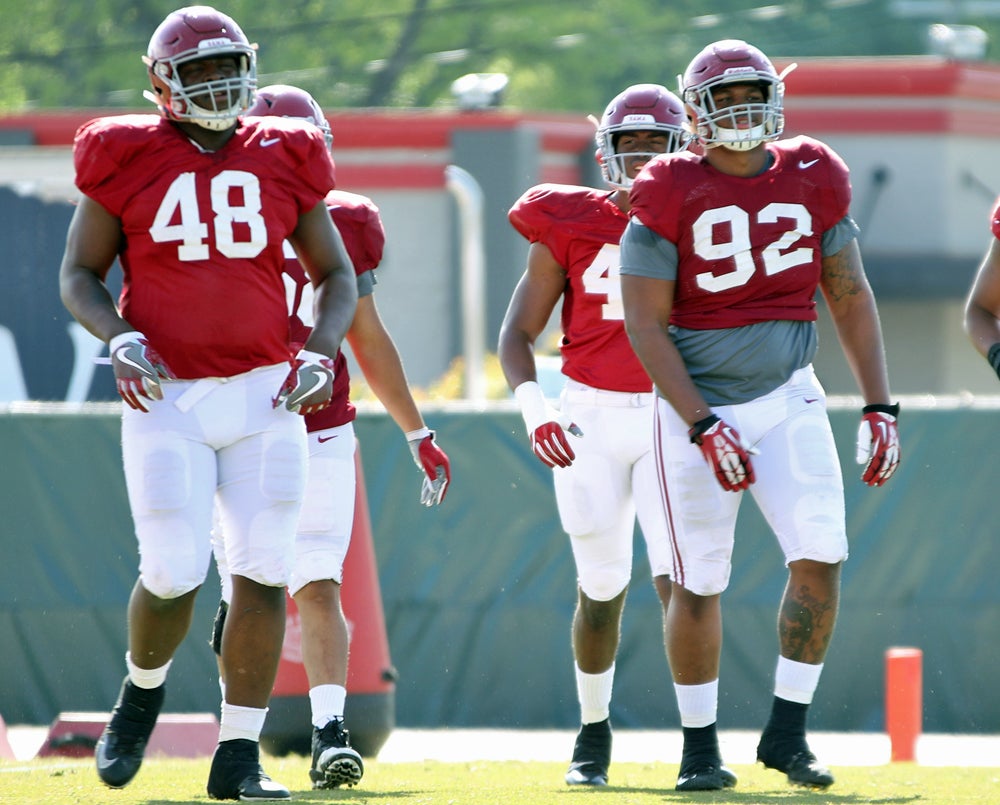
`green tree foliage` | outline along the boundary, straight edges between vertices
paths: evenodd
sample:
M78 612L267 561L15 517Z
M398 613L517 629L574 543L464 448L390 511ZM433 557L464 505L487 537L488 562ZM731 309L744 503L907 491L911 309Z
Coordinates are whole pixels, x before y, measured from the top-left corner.
M704 44L721 38L746 38L774 57L910 55L928 53L927 27L934 22L980 26L991 35L987 58L1000 59L1000 0L948 4L951 19L933 17L943 6L920 0L779 0L770 5L721 0L710 6L697 0L382 0L232 0L217 7L234 17L260 46L260 83L293 83L311 91L324 107L447 107L453 104L450 88L455 79L467 73L502 72L510 77L504 105L525 109L600 112L608 99L630 83L652 81L674 88L677 74ZM148 85L140 58L155 27L178 3L165 0L0 0L0 113L53 108L143 108L142 92ZM963 8L981 15L969 18Z

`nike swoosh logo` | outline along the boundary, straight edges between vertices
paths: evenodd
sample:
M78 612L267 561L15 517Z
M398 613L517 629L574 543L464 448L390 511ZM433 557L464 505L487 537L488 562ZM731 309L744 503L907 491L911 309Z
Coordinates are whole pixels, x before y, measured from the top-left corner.
M818 398L804 398L804 403L809 404L814 403L818 401Z
M312 395L316 391L323 387L326 381L327 377L325 373L317 371L312 373L314 378L314 382L312 387L308 391L304 391L296 394L297 400L303 400Z
M130 347L126 345L118 348L115 352L115 357L119 362L132 367L145 373L147 370L143 366L128 358L126 354Z
M318 436L317 439L318 443L324 443L338 437L338 434L327 436Z
M810 161L799 161L798 166L801 169L806 169L818 163L819 159L818 158Z
M98 750L96 753L96 763L99 770L104 770L110 767L114 764L116 759L107 757L104 751L106 745L102 740L98 745Z
M280 142L281 138L271 138L267 139L262 139L260 142L261 147L268 147L277 143Z

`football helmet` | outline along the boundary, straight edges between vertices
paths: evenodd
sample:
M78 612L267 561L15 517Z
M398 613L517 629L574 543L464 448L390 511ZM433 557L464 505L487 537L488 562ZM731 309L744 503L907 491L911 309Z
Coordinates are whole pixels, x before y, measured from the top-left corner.
M653 131L667 135L667 153L683 150L688 144L690 136L685 127L685 116L683 105L675 94L663 86L654 84L637 84L627 88L613 99L607 106L601 120L597 123L596 142L598 150L597 156L605 180L614 187L627 188L633 183L627 172L626 158L653 159L659 152L646 152L616 153L618 134L629 131Z
M193 123L213 131L224 131L236 124L238 117L253 101L256 84L256 44L252 45L234 20L208 6L191 6L171 12L152 34L144 61L147 67L154 92L146 91L145 96L156 104L168 119ZM178 68L189 61L234 57L237 65L237 75L230 77L223 76L185 86L179 77Z
M694 110L696 118L694 135L706 149L721 146L738 151L751 150L761 143L779 138L784 128L783 104L784 78L796 65L789 65L779 76L770 60L757 48L741 40L721 40L707 46L692 60L683 76L679 76L681 98ZM719 109L714 104L712 91L725 84L759 84L764 94L763 102L737 104Z
M274 116L303 119L317 126L323 133L328 149L332 150L333 136L329 123L321 108L309 92L290 85L269 85L258 90L254 104L247 111L248 116Z

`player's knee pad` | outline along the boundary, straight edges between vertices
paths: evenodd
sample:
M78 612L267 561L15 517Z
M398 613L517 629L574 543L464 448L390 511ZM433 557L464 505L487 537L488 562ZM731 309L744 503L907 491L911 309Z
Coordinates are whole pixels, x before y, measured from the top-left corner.
M674 581L693 593L700 596L711 596L721 594L728 586L731 573L731 563L726 560L718 560L694 558L690 561L685 562L684 571Z
M578 566L578 583L582 592L590 599L601 602L608 601L619 595L629 585L631 570L631 558L627 561L623 560L610 561L597 565Z
M312 582L330 579L340 584L343 579L343 565L350 542L350 534L345 534L337 536L300 533L296 540L296 552L295 563L288 586L290 594L295 595L305 586Z
M192 566L182 567L178 563L158 561L144 557L140 564L140 576L142 584L148 592L160 599L169 600L178 598L198 588L203 582L207 573L207 567L201 570Z
M290 580L294 561L292 549L283 553L278 551L271 551L266 554L254 555L238 562L232 562L230 569L231 574L241 576L264 586L282 587L287 586Z
M160 520L154 528L145 524L140 541L140 559L139 570L143 586L156 597L168 600L180 597L198 588L206 578L210 561L210 555L207 545L203 551L196 545L197 541L193 538L189 524L179 517L172 520Z

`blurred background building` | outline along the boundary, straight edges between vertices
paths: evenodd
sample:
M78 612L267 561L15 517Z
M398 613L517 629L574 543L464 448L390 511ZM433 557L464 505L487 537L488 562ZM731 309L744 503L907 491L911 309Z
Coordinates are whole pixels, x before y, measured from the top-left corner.
M969 346L960 325L962 300L989 240L988 213L1000 189L1000 65L932 54L918 57L795 59L799 66L787 76L786 135L808 134L825 141L841 154L853 172L853 214L862 228L861 243L867 270L879 300L895 393L993 393L996 377ZM458 111L401 110L343 111L331 115L339 187L371 196L381 209L388 235L377 300L415 386L428 387L468 352L472 332L492 352L510 293L523 269L527 245L506 222L506 210L527 187L542 182L602 185L594 154L593 127L584 115L521 113L498 107L504 84L502 75L474 75L454 92L470 92ZM0 399L114 399L110 370L92 364L93 351L103 348L75 329L59 301L55 280L74 198L71 140L77 126L100 112L76 111L0 116L0 242L5 243L7 283L0 307ZM468 265L467 232L447 166L457 166L481 191L481 267ZM830 394L852 394L856 390L821 305L821 345L816 367ZM978 40L963 30L939 36L940 47L967 54ZM472 281L480 300L472 306L465 292ZM29 360L40 349L56 363ZM544 344L554 353L557 331ZM779 70L792 59L776 60Z

